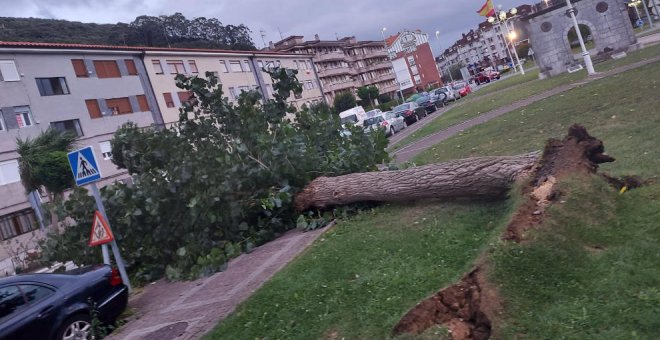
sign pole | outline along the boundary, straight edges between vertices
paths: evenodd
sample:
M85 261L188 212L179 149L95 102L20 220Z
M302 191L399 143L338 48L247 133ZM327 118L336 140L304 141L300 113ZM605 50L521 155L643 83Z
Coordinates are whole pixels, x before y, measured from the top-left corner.
M132 287L128 276L125 269L124 263L118 248L116 241L114 239L110 242L115 260L122 279L128 288L130 293L132 291ZM90 186L92 190L92 193L96 202L97 208L102 215L108 225L111 229L110 223L106 213L104 207L100 194L99 190L95 182L91 182ZM110 261L108 251L107 244L102 244L102 249L104 261L105 264L110 264Z

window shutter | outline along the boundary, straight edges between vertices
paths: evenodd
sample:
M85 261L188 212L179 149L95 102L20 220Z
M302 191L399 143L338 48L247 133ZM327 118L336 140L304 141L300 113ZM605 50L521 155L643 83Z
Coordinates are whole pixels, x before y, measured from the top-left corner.
M8 130L13 129L17 129L19 128L18 123L16 119L15 112L13 107L4 107L1 109L5 124L6 129Z
M20 81L20 77L17 70L14 60L0 60L0 72L2 75L2 79L5 81Z
M107 75L103 61L93 61L94 68L98 78L107 78Z
M90 116L93 119L97 118L101 118L102 116L101 110L98 101L95 99L91 99L89 100L85 100L86 105Z
M145 95L138 95L137 98L139 106L141 112L146 112L150 111L149 106L147 99Z
M128 73L128 75L137 75L138 73L134 60L130 59L126 59L125 62Z

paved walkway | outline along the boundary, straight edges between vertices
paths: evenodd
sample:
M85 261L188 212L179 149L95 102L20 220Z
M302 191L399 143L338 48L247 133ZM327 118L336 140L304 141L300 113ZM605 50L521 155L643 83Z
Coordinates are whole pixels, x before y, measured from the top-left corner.
M490 111L468 120L449 127L445 129L424 137L390 153L398 163L409 161L409 160L423 151L469 128L483 123L507 113L511 112L539 101L594 81L600 79L646 65L660 61L660 55L656 57L627 65L594 75L577 82L560 86L513 103L509 105ZM392 146L406 136L404 136L390 142ZM438 117L448 109L448 108L438 112L441 112L435 116ZM409 135L424 125L408 132ZM487 95L491 96L499 92L499 91ZM479 99L486 98L486 95L478 98Z
M128 323L106 339L142 339L147 340L198 339L212 329L218 322L226 317L265 282L303 251L328 228L304 232L296 230L290 231L283 236L259 247L249 254L244 254L230 261L227 271L217 273L210 277L194 281L178 282L169 282L162 280L146 286L142 292L130 299L129 306L135 310L136 314Z

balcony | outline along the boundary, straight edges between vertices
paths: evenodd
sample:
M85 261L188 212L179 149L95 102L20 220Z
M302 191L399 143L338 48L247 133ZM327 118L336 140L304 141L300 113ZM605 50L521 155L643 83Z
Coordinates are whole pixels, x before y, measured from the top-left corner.
M347 74L351 75L355 75L356 71L353 69L346 67L342 67L338 68L318 69L318 74L320 78L327 77L341 75Z
M328 61L347 60L351 59L342 52L331 52L329 53L325 53L317 54L315 59L319 62Z
M352 57L356 60L361 60L373 58L382 57L388 57L387 51L383 50L378 50L376 51L370 52L366 54L360 54L353 56Z
M383 69L391 69L392 67L391 63L387 62L383 62L381 63L377 63L362 67L358 67L358 69L361 73Z

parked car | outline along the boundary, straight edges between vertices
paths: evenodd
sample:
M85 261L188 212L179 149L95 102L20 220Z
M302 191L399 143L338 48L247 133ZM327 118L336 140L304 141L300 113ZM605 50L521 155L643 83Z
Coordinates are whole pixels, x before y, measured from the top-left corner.
M457 82L453 87L454 90L458 91L460 97L468 96L467 95L472 92L471 88L469 84L465 82Z
M0 339L48 339L62 340L69 339L87 339L91 325L89 299L95 303L99 321L106 323L113 323L126 307L128 299L128 289L123 283L118 271L106 265L99 265L80 268L61 274L27 274L0 279Z
M446 97L446 101L455 101L461 98L461 97L458 91L456 90L451 86L447 85L440 88L435 91L436 93L440 92L444 93Z
M405 123L409 125L417 121L422 118L427 116L427 112L424 108L420 107L414 102L406 103L394 107L392 111L397 115L404 118Z
M433 101L430 95L424 95L419 97L415 100L415 104L416 102L418 106L425 108L425 110L429 113L435 112L437 109L435 102L436 101Z
M383 116L379 115L374 117L368 118L363 121L364 132L367 133L378 130L379 129L383 130L385 133L385 128L383 124L385 120Z
M382 111L379 109L374 109L366 112L366 117L369 118L377 116L382 114Z
M483 71L479 73L473 78L473 79L476 84L479 85L482 83L488 83L495 80L499 80L500 78L500 73L496 71Z
M395 134L395 133L400 131L406 127L406 124L404 118L400 116L398 116L393 112L390 111L383 113L384 122L382 123L386 130L386 135L390 136Z

